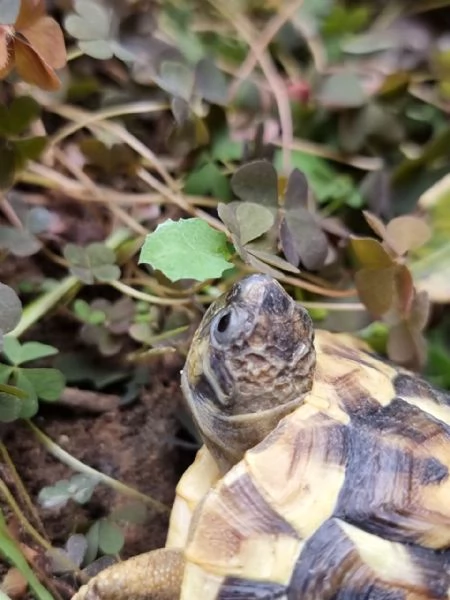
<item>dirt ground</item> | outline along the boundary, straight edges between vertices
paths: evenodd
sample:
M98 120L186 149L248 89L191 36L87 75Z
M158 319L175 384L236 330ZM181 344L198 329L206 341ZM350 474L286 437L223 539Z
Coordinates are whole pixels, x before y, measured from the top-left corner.
M54 406L43 408L35 420L36 425L62 447L79 460L133 487L170 507L172 503L176 484L180 476L194 456L194 450L187 450L176 443L181 427L178 417L182 401L178 378L182 361L180 357L167 366L160 362L150 367L152 371L151 383L137 401L118 409L99 414L89 414L62 407ZM14 423L5 433L4 440L16 467L33 501L43 487L72 476L74 472L49 454L25 425ZM72 532L85 530L93 520L107 515L114 509L131 500L103 485L98 485L89 503L82 506L72 501L60 509L38 509L48 537L54 546L63 546ZM127 525L125 529L125 544L120 556L124 558L164 545L169 515L148 509L145 525Z

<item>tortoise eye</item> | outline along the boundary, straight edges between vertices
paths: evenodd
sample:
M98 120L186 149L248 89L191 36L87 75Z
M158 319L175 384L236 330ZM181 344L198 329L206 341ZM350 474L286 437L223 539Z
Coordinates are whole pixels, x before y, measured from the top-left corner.
M229 325L231 320L231 315L228 311L220 318L218 322L216 327L218 332L223 333L225 333L228 328Z
M218 344L225 344L229 343L238 336L240 335L243 324L243 315L239 315L235 310L225 310L216 317L212 324L211 332L214 339Z

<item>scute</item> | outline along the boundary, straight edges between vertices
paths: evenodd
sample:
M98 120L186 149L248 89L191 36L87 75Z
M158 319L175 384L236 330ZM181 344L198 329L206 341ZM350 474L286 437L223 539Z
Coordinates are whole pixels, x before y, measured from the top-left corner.
M296 411L282 420L273 432L254 448L208 493L200 511L193 535L187 546L188 561L196 564L197 590L202 577L207 580L213 576L222 578L217 594L207 598L285 598L289 600L436 600L450 597L450 583L450 399L445 393L435 390L420 378L379 359L352 338L320 331L316 333L317 368L313 388ZM190 590L188 568L182 589ZM181 600L190 598L187 590Z

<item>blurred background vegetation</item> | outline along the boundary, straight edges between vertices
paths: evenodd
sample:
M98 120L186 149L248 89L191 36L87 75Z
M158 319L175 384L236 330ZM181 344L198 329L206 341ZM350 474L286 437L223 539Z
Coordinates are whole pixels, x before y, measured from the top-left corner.
M5 477L0 486L4 509L0 523L0 551L15 568L4 570L3 595L14 589L47 599L70 596L73 584L54 575L86 569L96 558L116 555L124 546L123 522L144 519L136 504L126 514L106 513L56 537L58 553L44 521L49 512L71 504L88 504L99 481L155 511L166 511L153 497L93 470L65 451L36 426L59 418L57 410L132 411L159 371L174 382L203 309L235 280L250 272L263 271L277 278L308 309L319 327L358 334L391 360L421 371L435 384L450 390L450 106L450 2L445 0L377 2L317 0L277 1L227 0L175 1L0 0L0 434ZM20 477L20 459L10 457L18 431L32 432L38 443L78 474L46 485L36 482L30 495ZM191 427L175 399L171 411L185 430Z

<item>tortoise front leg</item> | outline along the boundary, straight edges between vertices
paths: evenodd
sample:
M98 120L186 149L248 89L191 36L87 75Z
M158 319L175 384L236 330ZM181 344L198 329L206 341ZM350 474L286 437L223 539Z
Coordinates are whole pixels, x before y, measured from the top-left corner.
M114 565L102 571L94 577L73 596L72 600L179 600L184 568L184 558L182 549L166 548L156 550L133 557L123 562Z

